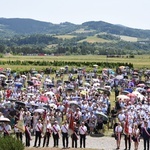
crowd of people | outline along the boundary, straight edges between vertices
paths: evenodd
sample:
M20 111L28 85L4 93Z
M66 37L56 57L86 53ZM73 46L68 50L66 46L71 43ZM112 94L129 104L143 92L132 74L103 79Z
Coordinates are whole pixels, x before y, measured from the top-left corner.
M71 147L75 147L86 148L86 135L103 133L104 125L113 129L118 150L120 147L121 137L124 136L125 142L125 149L131 149L131 141L134 141L135 150L137 150L142 135L144 142L144 150L149 149L150 121L149 93L148 86L146 83L150 78L145 79L141 84L141 79L142 75L134 72L135 71L128 72L125 70L117 74L111 69L103 69L102 74L98 75L95 67L92 73L87 73L85 69L80 69L78 73L76 74L69 73L65 75L68 78L64 80L64 74L62 73L58 76L45 75L43 72L31 72L27 74L19 74L13 73L9 70L0 74L1 87L0 96L1 99L0 104L0 132L5 136L9 135L13 130L19 140L23 140L22 136L25 135L25 145L29 148L32 136L35 136L34 147L49 147L50 136L53 136L53 147L59 147L60 136L62 138L63 148L69 148L69 135L71 138ZM18 122L22 119L25 126L25 131L19 129ZM111 91L114 91L115 95L112 100L110 100ZM72 128L70 128L71 120L70 118L73 118L73 123ZM10 120L4 121L3 118L7 118ZM111 101L115 101L115 105L113 105ZM135 73L137 77L135 79ZM43 139L41 143L41 138Z

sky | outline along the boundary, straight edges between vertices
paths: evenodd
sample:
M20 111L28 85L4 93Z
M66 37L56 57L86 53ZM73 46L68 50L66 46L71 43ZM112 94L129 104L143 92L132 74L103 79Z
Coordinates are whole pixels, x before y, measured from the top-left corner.
M150 0L1 0L0 7L1 5L0 12L0 18L27 18L54 23L57 24L64 22L70 22L76 24L81 24L88 21L103 21L114 24L118 24L123 25L129 27L141 29L149 29L150 31Z

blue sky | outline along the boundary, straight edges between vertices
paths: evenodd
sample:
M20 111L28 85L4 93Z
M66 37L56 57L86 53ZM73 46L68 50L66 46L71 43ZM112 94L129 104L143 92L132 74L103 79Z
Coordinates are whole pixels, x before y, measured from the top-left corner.
M103 21L115 24L119 24L124 25L130 27L144 29L150 29L150 0L3 0L0 4L1 7L0 12L0 17L7 18L29 18L54 23L69 22L77 24L80 24L87 21Z

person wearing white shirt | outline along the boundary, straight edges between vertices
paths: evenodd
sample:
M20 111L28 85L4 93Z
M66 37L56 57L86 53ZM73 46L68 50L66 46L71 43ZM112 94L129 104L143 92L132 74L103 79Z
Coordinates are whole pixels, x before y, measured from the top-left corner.
M132 139L134 143L134 146L135 150L139 150L138 149L140 138L140 131L138 127L138 124L134 124L132 131Z
M40 147L41 139L41 135L43 128L43 124L42 126L41 120L38 120L38 121L35 127L36 132L35 136L35 140L34 147L36 147L37 140L39 140L38 147Z
M125 145L125 149L123 150L127 150L127 146L128 146L128 150L132 149L131 148L131 141L132 129L131 125L127 125L128 130L126 133L125 128L127 127L124 127L124 133Z
M46 142L46 147L50 146L49 145L49 141L51 136L52 128L50 121L51 120L47 120L47 125L46 132L44 136L43 145L44 148Z
M124 121L125 117L125 115L123 111L121 111L121 112L118 116L119 121L122 123Z
M118 122L118 124L115 128L115 136L117 147L117 149L120 149L121 138L121 134L123 130L123 129L120 122Z
M59 126L57 121L55 121L53 127L52 125L53 135L54 146L52 147L58 147L59 145L59 140L60 136L59 133L61 129L60 130L60 126Z
M3 125L3 128L4 136L6 136L10 135L11 127L7 122Z
M14 126L14 131L16 135L16 138L21 141L22 141L22 136L23 136L21 131L18 129L17 124ZM18 121L17 122L18 124Z
M68 124L66 120L63 125L61 127L62 138L63 144L63 148L68 148Z
M80 148L82 148L82 143L83 145L84 149L86 146L86 141L85 143L86 140L87 128L84 123L85 122L82 122L80 127L79 127L80 141Z

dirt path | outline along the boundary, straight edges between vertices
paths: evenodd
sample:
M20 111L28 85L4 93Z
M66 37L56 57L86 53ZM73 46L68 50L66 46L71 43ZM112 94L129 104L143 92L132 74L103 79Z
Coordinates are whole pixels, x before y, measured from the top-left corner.
M105 137L107 136L101 137L95 137L87 136L86 143L86 147L88 150L92 148L92 149L101 150L115 150L116 148L116 142L114 138L112 137ZM60 139L60 141L59 148L52 148L53 146L53 140L51 137L50 142L50 144L48 148L39 147L38 149L45 150L55 150L62 149L63 145L62 147L62 139ZM37 148L33 148L34 142L34 138L31 143L31 147L25 149L28 150L37 150ZM124 148L124 138L122 137L120 150L124 150L125 146ZM142 150L143 148L143 140L141 139L139 146L139 150ZM134 144L132 141L131 146L131 150L134 150ZM71 139L69 139L69 146L71 146ZM78 148L76 149L79 149L79 140L78 143ZM71 148L70 148L70 150L75 150ZM43 138L42 141L43 143ZM42 147L42 142L41 145Z

